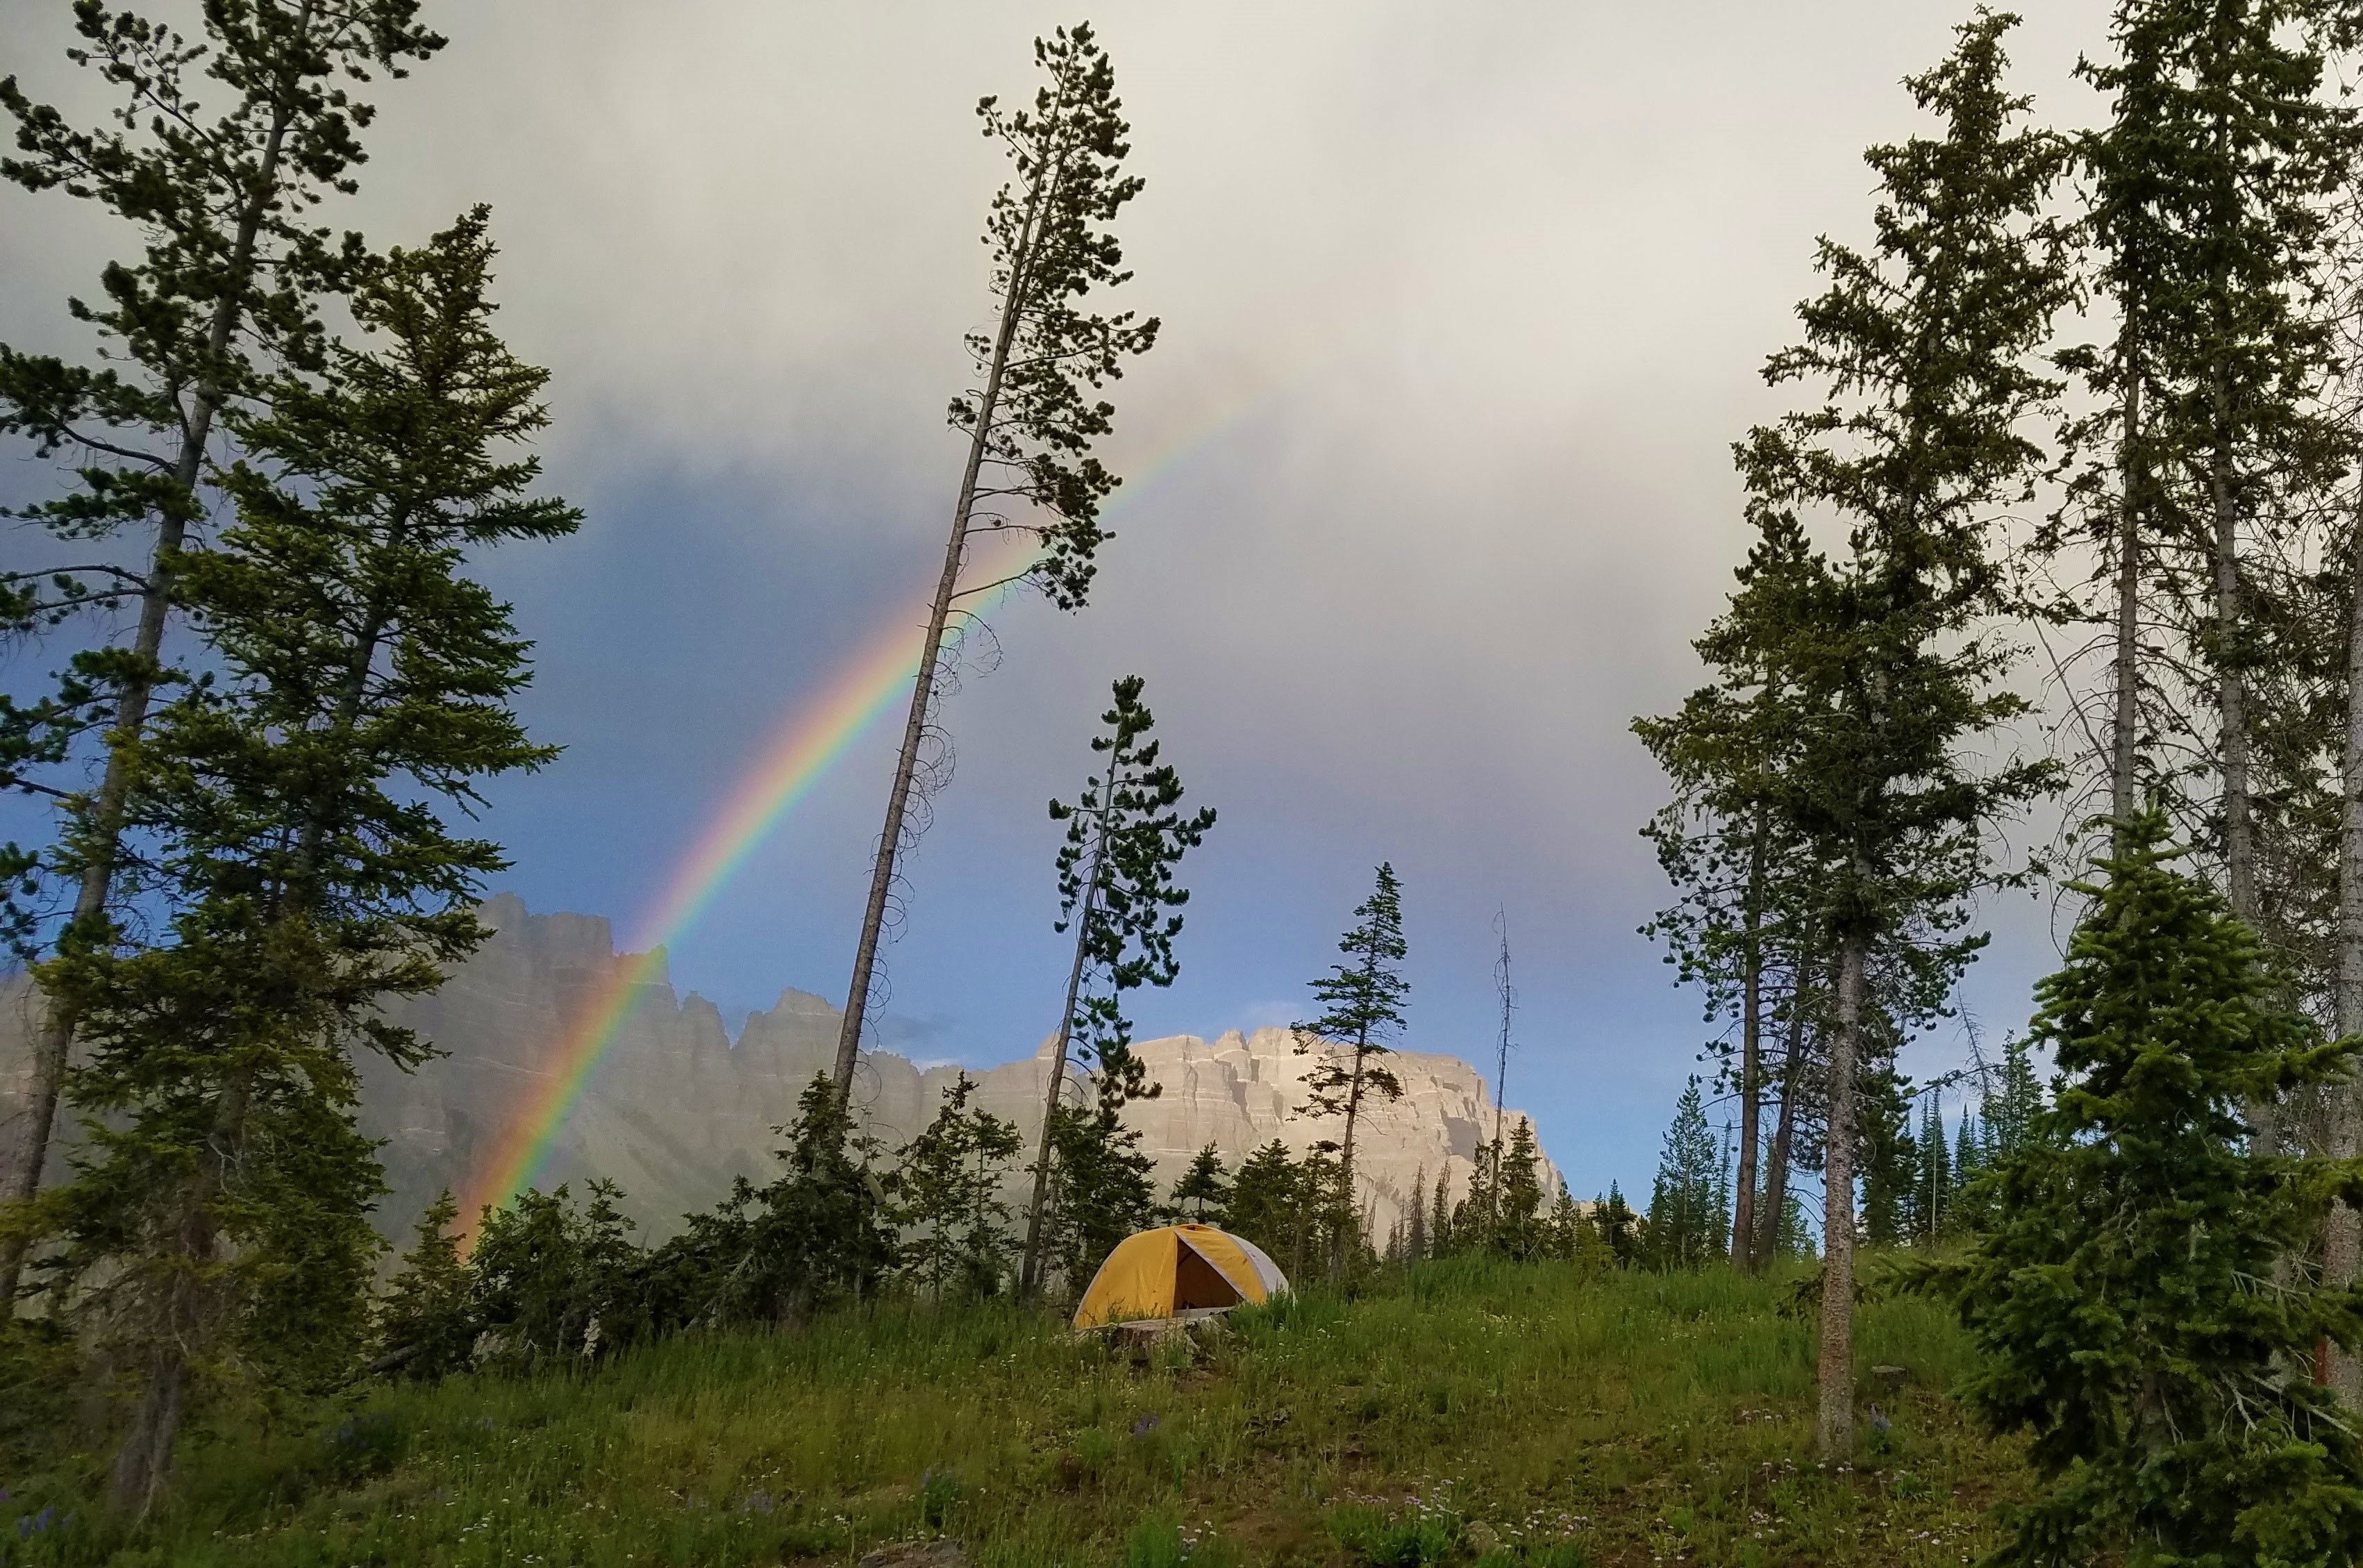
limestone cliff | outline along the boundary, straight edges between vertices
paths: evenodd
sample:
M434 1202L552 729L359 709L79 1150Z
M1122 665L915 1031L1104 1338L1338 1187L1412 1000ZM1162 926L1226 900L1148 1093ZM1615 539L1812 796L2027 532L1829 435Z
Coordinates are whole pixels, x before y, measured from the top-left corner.
M652 1237L670 1235L684 1212L711 1207L738 1173L763 1180L799 1093L833 1058L839 1014L821 997L791 989L771 1009L751 1014L734 1046L717 1009L700 995L678 996L657 965L550 1143L542 1185L607 1176L622 1187L629 1212ZM463 1192L508 1128L539 1100L561 1068L555 1057L572 1026L630 958L616 953L605 919L568 914L531 915L516 896L499 895L483 912L494 936L434 995L391 1009L445 1054L407 1074L370 1060L363 1067L362 1126L383 1144L390 1193L382 1227L396 1238L445 1185ZM1176 1035L1137 1047L1162 1095L1126 1109L1167 1184L1209 1141L1233 1162L1273 1138L1300 1151L1337 1129L1299 1117L1310 1058L1297 1054L1289 1031L1269 1029L1212 1040ZM1456 1057L1403 1051L1389 1062L1406 1091L1401 1102L1367 1107L1357 1140L1364 1201L1379 1235L1387 1233L1423 1173L1465 1193L1477 1147L1493 1129L1492 1098L1476 1069ZM919 1068L896 1054L866 1056L855 1096L864 1117L889 1147L906 1140L930 1117L959 1068ZM975 1072L978 1104L1015 1123L1032 1145L1048 1073L1047 1045L1032 1058ZM30 1019L23 984L17 981L0 992L0 1095L17 1095Z

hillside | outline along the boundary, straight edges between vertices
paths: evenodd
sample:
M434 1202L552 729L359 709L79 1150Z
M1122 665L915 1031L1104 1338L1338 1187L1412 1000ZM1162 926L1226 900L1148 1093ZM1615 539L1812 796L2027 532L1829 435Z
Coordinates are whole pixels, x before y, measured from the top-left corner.
M890 1310L823 1321L808 1333L687 1339L657 1345L589 1375L373 1388L356 1409L262 1429L242 1425L189 1451L185 1506L143 1541L151 1561L255 1568L315 1562L847 1564L879 1543L942 1532L982 1568L1221 1568L1451 1563L1612 1568L1676 1562L1755 1565L1956 1565L1991 1542L1981 1512L2022 1485L2015 1455L1972 1434L1944 1395L1968 1352L1937 1309L1913 1300L1869 1305L1861 1320L1861 1365L1901 1368L1901 1383L1869 1373L1862 1395L1892 1418L1850 1471L1811 1463L1812 1330L1775 1311L1786 1285L1731 1274L1583 1276L1570 1266L1446 1262L1345 1304L1318 1295L1239 1314L1230 1333L1136 1359L1005 1307ZM60 1518L76 1505L61 1475L0 1503L0 1536L46 1506ZM109 1542L85 1530L47 1554L28 1561L94 1562Z

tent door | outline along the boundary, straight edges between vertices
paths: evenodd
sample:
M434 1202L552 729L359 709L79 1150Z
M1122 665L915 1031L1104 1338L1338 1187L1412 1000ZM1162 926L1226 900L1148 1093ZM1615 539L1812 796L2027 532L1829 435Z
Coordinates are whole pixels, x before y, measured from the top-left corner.
M1180 1242L1173 1307L1177 1311L1196 1308L1228 1307L1241 1303L1245 1297L1227 1277L1184 1239L1177 1238Z

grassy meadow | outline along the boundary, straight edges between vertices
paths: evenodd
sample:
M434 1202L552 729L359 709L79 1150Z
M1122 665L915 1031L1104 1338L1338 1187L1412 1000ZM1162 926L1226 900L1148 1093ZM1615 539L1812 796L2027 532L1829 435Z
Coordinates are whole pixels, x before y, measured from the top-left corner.
M1224 1333L1126 1352L1005 1307L889 1307L831 1318L804 1332L684 1339L634 1351L587 1375L373 1385L331 1407L217 1427L186 1449L175 1509L134 1536L111 1534L92 1505L95 1456L63 1456L49 1473L11 1478L0 1512L0 1562L203 1565L849 1563L882 1543L948 1534L981 1566L1351 1565L1959 1564L1990 1544L1985 1507L2025 1484L2014 1453L1973 1433L1944 1395L1968 1351L1939 1309L1917 1300L1870 1303L1858 1324L1864 1396L1890 1418L1851 1470L1824 1471L1811 1462L1811 1326L1778 1311L1790 1285L1730 1273L1586 1275L1565 1264L1438 1263L1349 1301L1314 1294L1234 1314ZM1882 1363L1908 1370L1898 1389L1867 1372Z

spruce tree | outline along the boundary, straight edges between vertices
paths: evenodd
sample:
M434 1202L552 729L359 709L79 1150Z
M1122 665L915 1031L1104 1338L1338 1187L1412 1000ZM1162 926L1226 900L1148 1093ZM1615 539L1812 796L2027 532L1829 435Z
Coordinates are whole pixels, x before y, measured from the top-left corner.
M1159 761L1160 742L1146 739L1155 721L1140 699L1144 682L1131 675L1113 683L1114 706L1102 716L1107 732L1093 739L1090 749L1105 758L1077 805L1049 802L1050 817L1068 826L1055 862L1061 910L1056 930L1075 932L1059 1025L1054 1036L1043 1129L1034 1169L1021 1285L1029 1294L1040 1281L1044 1218L1053 1175L1052 1128L1060 1124L1071 1139L1106 1124L1127 1099L1154 1096L1130 1048L1130 1026L1121 1008L1126 990L1170 985L1180 972L1171 944L1182 929L1188 892L1173 881L1182 856L1201 842L1216 819L1211 807L1185 817L1179 807L1184 790L1173 767ZM1108 1115L1058 1123L1071 1045L1094 1073L1093 1102Z
M1233 1178L1226 1228L1255 1244L1275 1258L1288 1256L1292 1247L1300 1182L1297 1165L1286 1146L1276 1139L1252 1151Z
M1720 1160L1704 1116L1698 1080L1693 1076L1679 1098L1673 1120L1665 1135L1643 1235L1649 1264L1666 1271L1695 1270L1725 1256L1725 1240L1715 1195Z
M2013 1538L1995 1560L2006 1563L2346 1563L2363 1552L2363 1442L2306 1372L2324 1339L2352 1350L2363 1331L2363 1304L2350 1287L2277 1273L2280 1260L2308 1244L2331 1194L2359 1184L2342 1163L2257 1151L2243 1109L2259 1093L2323 1083L2348 1071L2363 1041L2324 1043L2287 1006L2261 945L2210 885L2176 867L2164 817L2155 809L2115 828L2094 880L2069 884L2091 901L2071 940L2065 968L2040 984L2032 1038L2055 1052L2058 1095L1987 1174L1997 1226L1954 1265L1924 1265L1912 1278L1950 1294L1983 1359L1962 1390L1967 1404L1995 1432L2025 1432L2042 1495L2002 1516Z
M1818 261L1831 286L1800 307L1804 340L1769 361L1769 380L1816 387L1813 406L1750 433L1738 450L1758 540L1729 612L1703 646L1752 650L1791 717L1773 802L1826 872L1818 925L1833 953L1824 1115L1826 1284L1822 1298L1818 1447L1830 1459L1852 1453L1857 1076L1877 1052L1899 1040L1904 1018L1879 1017L1875 965L1885 956L1939 974L1969 960L1982 940L1966 930L1971 893L2000 879L1987 854L1991 831L2050 787L2051 767L1994 755L2027 704L2002 685L2014 656L1992 625L2012 602L1991 535L2000 511L2028 495L2042 457L2024 431L2059 391L2036 360L2069 286L2049 196L2066 157L2058 138L2021 126L2027 104L2003 90L2005 17L1981 13L1958 29L1955 52L1908 84L1917 104L1941 119L1943 134L1869 151L1881 185L1868 251L1824 240ZM1802 519L1826 513L1846 519L1846 550L1835 562L1810 547ZM1733 651L1714 662L1734 668L1747 659Z
M1231 1183L1216 1146L1210 1141L1198 1151L1173 1188L1169 1206L1175 1217L1219 1227L1226 1225Z
M896 1163L892 1219L907 1235L899 1251L903 1273L936 1300L988 1297L999 1293L1013 1250L1008 1208L999 1196L1023 1144L1014 1126L971 1104L977 1084L961 1071L928 1125L900 1151Z
M1618 1267L1630 1267L1642 1260L1642 1243L1637 1218L1624 1197L1617 1184L1613 1180L1606 1195L1595 1202L1593 1212L1596 1228L1612 1261Z
M471 1309L471 1271L460 1254L456 1229L457 1204L447 1188L416 1223L414 1248L403 1257L403 1267L389 1286L378 1312L377 1333L381 1352L374 1366L413 1378L436 1379L466 1367L479 1329Z
M129 632L73 652L53 694L24 705L0 702L0 788L29 790L61 803L70 824L49 856L0 845L0 872L20 899L59 884L71 908L58 943L65 952L106 952L120 944L127 802L138 765L133 751L160 694L184 677L165 639L183 605L177 576L186 551L200 548L225 415L264 410L284 371L317 371L326 353L322 303L349 285L361 248L311 221L328 196L351 191L372 108L356 92L374 76L400 77L445 41L416 23L417 0L367 0L330 6L300 0L221 0L206 6L199 42L135 12L78 3L74 60L121 99L106 125L86 129L28 96L13 75L0 81L0 106L16 123L17 157L0 160L0 176L33 193L56 191L94 203L139 233L139 259L108 264L94 301L70 300L67 311L96 341L82 361L0 347L0 434L28 438L38 456L68 455L75 488L21 513L55 536L126 555L63 574L0 573L0 609L17 628L125 624ZM0 1210L30 1198L39 1185L78 1019L73 1000L50 993L36 1032L26 1116L0 1140ZM0 1227L0 1304L17 1296L26 1227ZM45 762L80 771L46 784L31 776ZM0 892L0 918L28 909ZM28 922L4 920L22 939Z
M1545 1193L1541 1179L1540 1158L1531 1122L1522 1117L1512 1130L1509 1147L1503 1162L1499 1197L1494 1217L1497 1251L1514 1259L1526 1260L1545 1255L1548 1250L1545 1218L1542 1212Z
M238 514L206 550L180 558L174 595L205 630L220 669L181 688L122 751L137 764L120 798L70 802L71 842L138 842L169 932L140 950L69 944L35 973L76 1020L84 1052L68 1096L93 1135L71 1182L33 1207L36 1232L61 1243L45 1266L105 1344L115 1373L138 1385L113 1490L119 1506L144 1511L162 1486L175 1434L210 1365L241 1364L268 1379L330 1378L334 1356L356 1354L379 1167L353 1124L358 1051L414 1064L427 1048L381 1013L385 996L426 995L487 935L475 917L484 878L507 865L498 845L454 828L482 806L482 781L554 756L527 738L509 704L530 673L508 608L469 575L470 562L497 545L566 535L580 514L532 491L538 465L516 446L543 426L544 372L516 361L490 329L491 246L481 209L427 245L366 266L350 299L364 346L334 345L316 381L279 386L261 408L224 411L248 456L223 479Z
M942 784L950 755L933 722L953 664L961 599L993 585L960 586L970 544L979 535L1020 532L1039 548L1025 575L1061 609L1085 603L1104 539L1100 507L1119 483L1091 450L1112 428L1114 407L1098 395L1128 359L1153 346L1158 321L1086 311L1087 297L1129 281L1111 223L1142 183L1121 171L1129 150L1111 63L1087 22L1035 41L1035 61L1045 80L1030 107L1007 112L990 95L977 105L985 137L1004 148L1015 175L993 197L984 232L998 316L993 331L966 340L976 383L950 404L950 425L966 437L967 451L873 863L835 1062L839 1095L849 1094L900 861L916 827L911 803Z
M1373 894L1353 911L1357 923L1339 940L1338 950L1348 960L1310 986L1323 1011L1314 1019L1292 1026L1297 1052L1317 1058L1305 1079L1307 1118L1342 1118L1338 1178L1348 1214L1354 1206L1354 1152L1358 1120L1370 1095L1397 1101L1403 1092L1399 1078L1379 1060L1391 1052L1391 1040L1403 1027L1408 984L1397 967L1406 956L1399 884L1389 862L1378 866Z

